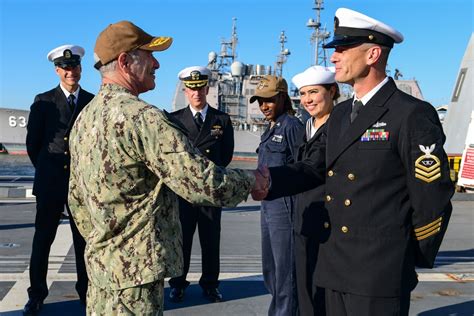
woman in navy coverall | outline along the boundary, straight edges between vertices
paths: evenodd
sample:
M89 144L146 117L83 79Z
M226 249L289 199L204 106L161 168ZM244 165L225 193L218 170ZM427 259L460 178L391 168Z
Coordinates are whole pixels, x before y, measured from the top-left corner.
M294 245L292 219L294 208L294 197L288 196L269 201L262 201L261 208L262 267L265 286L273 297L269 308L268 315L296 315L297 309L296 284L294 254ZM257 150L258 154L258 166L273 167L289 164L294 162L304 135L304 127L300 120L294 116L294 112L288 93L287 83L284 79L268 75L263 77L250 101L258 100L259 106L266 120L270 123L261 137L261 141Z

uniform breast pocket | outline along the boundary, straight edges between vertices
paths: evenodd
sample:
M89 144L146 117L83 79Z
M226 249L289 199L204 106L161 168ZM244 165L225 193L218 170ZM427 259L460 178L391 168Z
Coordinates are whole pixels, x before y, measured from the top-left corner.
M391 143L388 141L370 141L366 142L359 142L358 148L364 150L386 150L391 149Z
M265 153L259 152L259 158L261 158L261 163L265 164L269 167L280 166L286 164L286 146L282 143L269 142L265 145L264 152Z
M278 143L276 142L269 142L266 147L267 147L267 150L272 153L285 153L286 148L286 144L283 142Z

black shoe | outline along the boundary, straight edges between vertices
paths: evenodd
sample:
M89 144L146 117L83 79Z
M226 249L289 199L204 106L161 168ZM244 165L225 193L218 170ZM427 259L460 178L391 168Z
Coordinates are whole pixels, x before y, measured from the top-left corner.
M23 315L36 315L39 311L41 308L43 304L43 300L42 299L34 298L30 298L26 304L23 310Z
M222 294L221 294L217 288L212 288L210 289L204 289L203 292L204 297L210 301L211 302L222 302L223 300Z
M184 300L184 294L185 293L184 288L176 288L172 287L169 296L169 298L171 302L178 303Z

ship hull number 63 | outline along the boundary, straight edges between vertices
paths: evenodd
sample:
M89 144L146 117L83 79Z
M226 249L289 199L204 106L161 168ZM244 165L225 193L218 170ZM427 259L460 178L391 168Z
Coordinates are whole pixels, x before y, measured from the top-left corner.
M9 116L8 118L8 122L10 127L26 127L27 123L27 121L25 117L23 116L17 116L19 117L13 116Z

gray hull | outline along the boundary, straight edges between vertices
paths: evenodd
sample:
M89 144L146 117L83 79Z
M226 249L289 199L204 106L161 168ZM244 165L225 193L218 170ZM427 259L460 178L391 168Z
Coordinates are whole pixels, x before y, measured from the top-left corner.
M4 108L0 108L0 152L11 154L26 154L26 127L28 122L29 112L28 110L24 110Z

